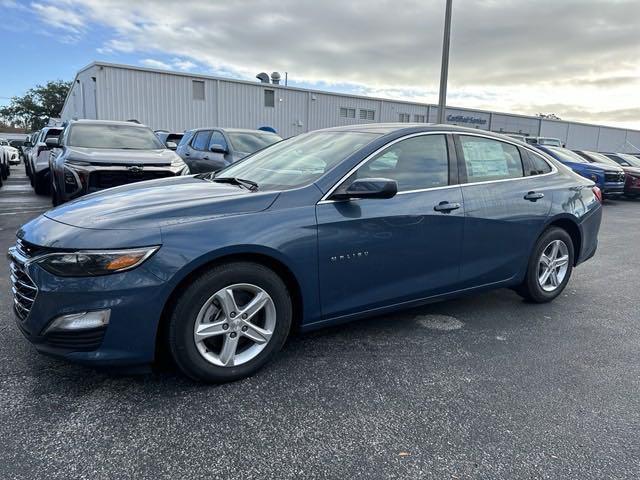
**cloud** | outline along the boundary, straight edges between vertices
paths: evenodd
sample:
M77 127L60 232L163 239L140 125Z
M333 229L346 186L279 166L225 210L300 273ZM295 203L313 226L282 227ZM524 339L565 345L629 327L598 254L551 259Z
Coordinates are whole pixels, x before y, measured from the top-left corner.
M167 63L158 60L152 59L143 59L140 63L145 66L148 67L158 69L165 69L167 70L171 69L171 65Z
M180 63L162 60L174 68L191 71L201 65L204 72L224 72L251 80L258 71L288 71L290 81L307 84L349 84L356 90L432 102L437 100L444 7L442 0L326 0L319 2L308 0L250 0L242 2L183 0L179 4L166 0L41 0L41 8L52 8L50 18L58 17L66 29L81 32L89 22L106 27L111 37L102 48L104 52L137 53L149 60L159 56L180 59ZM591 111L605 112L640 106L637 90L640 73L640 45L637 22L640 17L639 0L459 0L454 2L450 70L450 99L462 106L511 110L541 111L543 105L571 105Z

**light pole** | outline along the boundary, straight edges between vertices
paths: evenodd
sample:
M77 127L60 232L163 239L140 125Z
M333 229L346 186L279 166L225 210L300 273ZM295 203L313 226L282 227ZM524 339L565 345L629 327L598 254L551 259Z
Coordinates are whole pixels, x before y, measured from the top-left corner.
M446 103L447 91L448 71L450 42L451 24L452 6L452 0L446 0L445 20L442 58L439 97L438 112L437 123L441 124L445 123Z

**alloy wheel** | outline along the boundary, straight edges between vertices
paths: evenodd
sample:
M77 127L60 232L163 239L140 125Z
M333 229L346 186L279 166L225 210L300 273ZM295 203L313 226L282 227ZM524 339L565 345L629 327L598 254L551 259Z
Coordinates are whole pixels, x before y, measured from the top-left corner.
M544 248L540 257L538 264L538 281L541 288L547 292L554 292L563 282L567 273L569 265L569 249L563 240L553 240Z
M253 359L266 347L274 332L276 324L276 311L274 302L265 290L254 284L232 284L219 290L207 300L201 308L195 322L193 336L198 352L207 361L217 366L228 367L241 365Z

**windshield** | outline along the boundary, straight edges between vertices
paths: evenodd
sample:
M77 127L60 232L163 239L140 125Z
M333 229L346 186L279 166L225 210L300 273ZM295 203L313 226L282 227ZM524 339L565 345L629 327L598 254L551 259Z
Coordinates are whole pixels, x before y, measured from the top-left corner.
M563 161L577 163L590 163L584 158L572 151L567 149L555 147L546 147L551 151L561 160Z
M619 166L619 164L618 163L602 154L595 152L583 152L594 162L615 166Z
M547 138L542 137L538 138L538 143L541 145L551 146L558 147L562 147L560 140L553 138Z
M164 147L154 133L149 129L145 127L122 125L92 124L78 124L70 126L68 145L76 147L106 149L123 149L142 150L163 149Z
M615 154L619 157L634 167L640 167L640 159L632 155L626 154Z
M317 132L297 136L283 141L253 155L244 160L232 165L217 173L215 177L235 177L253 181L259 185L260 190L271 189L289 189L312 183L338 163L376 138L378 134L358 132Z
M282 140L282 138L275 134L252 132L226 132L234 149L234 150L245 153L251 153L255 152Z

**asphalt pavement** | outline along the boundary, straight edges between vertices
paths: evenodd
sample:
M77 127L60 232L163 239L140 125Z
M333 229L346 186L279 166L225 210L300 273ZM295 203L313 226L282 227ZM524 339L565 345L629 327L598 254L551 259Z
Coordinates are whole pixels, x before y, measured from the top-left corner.
M216 387L192 383L170 367L142 376L122 376L89 369L39 355L19 333L11 308L6 257L0 255L0 479L69 478L350 479L476 478L481 479L624 479L640 477L640 201L607 201L597 257L576 269L565 293L550 305L529 305L507 289L323 330L291 338L278 358L252 378ZM21 168L13 167L13 174L0 190L0 251L7 251L19 226L50 207L49 199L33 194Z

